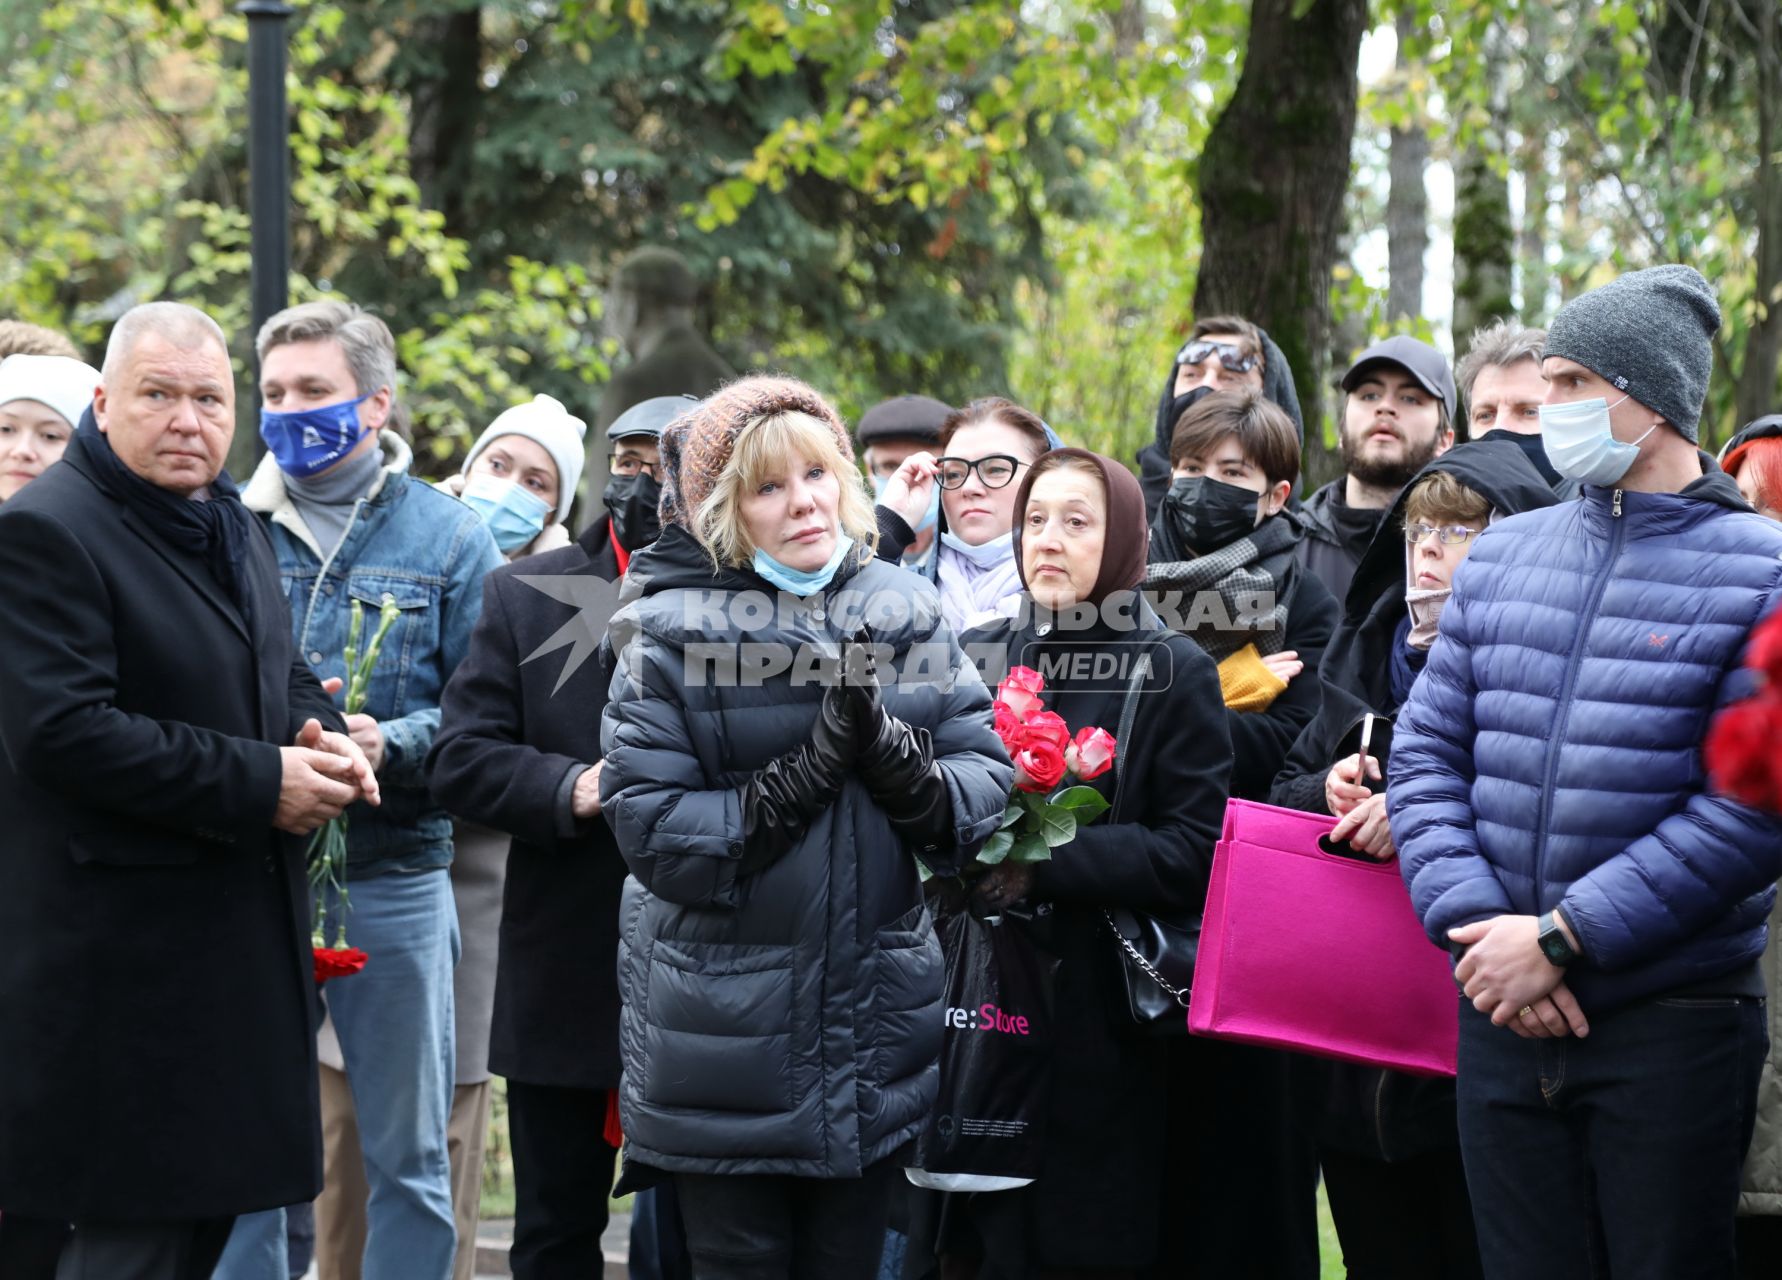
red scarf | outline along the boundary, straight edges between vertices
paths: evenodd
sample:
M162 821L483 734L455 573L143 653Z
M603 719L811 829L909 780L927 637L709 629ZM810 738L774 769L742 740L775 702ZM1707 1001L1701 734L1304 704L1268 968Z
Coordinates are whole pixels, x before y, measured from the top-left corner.
M609 514L609 532L611 544L614 551L621 577L626 574L631 554L620 544L615 527Z

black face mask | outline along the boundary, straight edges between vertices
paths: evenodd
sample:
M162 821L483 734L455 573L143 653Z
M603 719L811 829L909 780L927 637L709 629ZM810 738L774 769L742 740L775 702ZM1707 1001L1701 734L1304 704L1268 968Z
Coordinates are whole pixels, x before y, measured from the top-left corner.
M604 504L613 521L614 535L628 554L638 551L654 542L660 534L658 507L660 496L660 486L653 476L641 472L630 476L614 476L608 482L602 494Z
M1251 490L1202 476L1175 480L1160 507L1159 520L1167 523L1169 530L1183 548L1199 556L1214 552L1248 535L1257 525L1260 495Z
M1204 398L1215 393L1214 387L1202 386L1195 387L1160 404L1157 441L1160 448L1167 455L1174 430L1184 412Z

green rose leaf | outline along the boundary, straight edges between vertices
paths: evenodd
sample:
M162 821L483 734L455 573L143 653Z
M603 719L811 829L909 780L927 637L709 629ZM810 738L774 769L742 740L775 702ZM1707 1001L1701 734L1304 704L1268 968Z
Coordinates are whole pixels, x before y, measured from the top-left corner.
M1057 847L1074 839L1078 824L1077 816L1069 809L1053 805L1041 812L1039 837L1048 848Z
M1016 840L1008 855L1009 859L1018 863L1029 863L1049 861L1051 856L1050 847L1040 835L1030 834Z
M1011 832L1004 830L991 835L977 856L977 861L987 865L996 865L1009 855L1016 840Z
M1097 790L1087 785L1078 785L1066 789L1053 798L1051 803L1054 807L1068 810L1075 818L1078 825L1088 824L1107 811L1110 806L1106 798Z

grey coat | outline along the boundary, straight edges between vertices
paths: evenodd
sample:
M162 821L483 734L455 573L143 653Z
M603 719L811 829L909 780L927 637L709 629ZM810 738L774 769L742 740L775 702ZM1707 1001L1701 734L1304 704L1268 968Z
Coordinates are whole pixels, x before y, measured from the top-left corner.
M831 652L865 615L877 640L896 651L896 681L881 667L888 712L929 731L951 795L956 847L935 857L963 861L997 828L1013 773L992 726L990 695L942 622L933 589L915 575L878 561L844 569L828 589L799 602L746 571L713 572L691 536L675 526L631 564L630 589L643 594L614 618L611 635L618 663L604 722L603 807L630 870L620 917L621 1107L629 1162L676 1172L852 1177L915 1138L934 1100L942 1022L943 961L920 891L916 863L860 780L852 780L791 851L752 877L736 875L744 831L742 787L756 770L807 740L824 690L817 680L726 681L712 656L737 643L774 645L807 657ZM743 619L750 596L778 617Z

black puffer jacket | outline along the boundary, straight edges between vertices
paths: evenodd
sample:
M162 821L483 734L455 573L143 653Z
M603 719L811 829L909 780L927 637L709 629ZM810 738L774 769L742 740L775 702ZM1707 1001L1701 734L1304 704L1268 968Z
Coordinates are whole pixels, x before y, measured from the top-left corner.
M1145 497L1147 522L1154 520L1159 506L1171 483L1170 444L1180 411L1176 409L1175 382L1180 365L1172 363L1162 389L1156 412L1154 441L1139 450L1135 458L1140 465L1140 483ZM1302 435L1304 431L1302 413L1290 366L1284 353L1267 333L1260 330L1264 350L1263 395L1286 412Z
M1367 712L1390 716L1398 710L1390 688L1390 656L1396 630L1406 613L1403 509L1414 479L1386 514L1354 577L1342 619L1327 648L1319 674L1323 690L1322 709L1296 742L1269 796L1274 805L1327 814L1324 779L1343 751L1352 751L1356 727ZM1380 1160L1400 1160L1457 1145L1454 1083L1373 1068L1305 1059L1305 1071L1323 1075L1320 1141L1342 1150ZM1444 471L1486 498L1500 517L1554 504L1554 494L1520 447L1493 434L1457 447L1428 464L1418 476Z
M620 911L621 1108L629 1162L676 1172L852 1177L915 1137L934 1100L941 1029L942 959L922 898L915 861L861 781L853 779L785 855L754 875L737 874L744 833L742 788L762 767L809 740L823 693L822 682L793 673L754 680L723 679L722 656L745 642L814 662L866 620L877 642L894 649L896 678L881 670L887 712L929 733L949 787L955 842L948 861L968 859L998 826L1013 772L993 729L989 693L940 619L935 593L917 576L875 560L845 567L829 588L801 602L779 593L750 571L713 571L704 551L682 526L671 526L630 564L624 607L608 633L618 662L604 721L603 806L631 872Z

